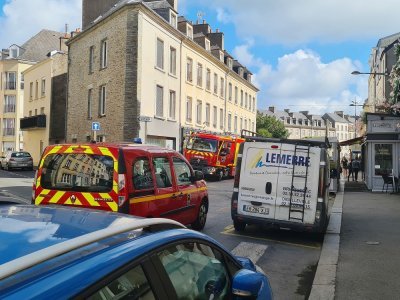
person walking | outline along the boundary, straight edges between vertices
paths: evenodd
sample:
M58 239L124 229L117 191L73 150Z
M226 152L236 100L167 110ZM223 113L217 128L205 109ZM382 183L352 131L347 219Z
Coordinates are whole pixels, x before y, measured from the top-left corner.
M354 181L354 177L356 182L358 181L358 173L360 169L360 162L357 156L352 162L352 166L353 178Z
M348 161L346 157L344 156L343 155L341 162L342 166L343 176L346 177L348 176Z
M354 181L354 176L352 167L353 159L351 159L350 163L348 165L348 182L350 178L350 176L352 176L352 180Z

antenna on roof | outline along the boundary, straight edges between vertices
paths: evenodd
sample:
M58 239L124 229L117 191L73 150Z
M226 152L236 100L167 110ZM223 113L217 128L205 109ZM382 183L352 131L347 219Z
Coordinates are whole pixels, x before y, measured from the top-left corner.
M202 19L203 21L203 18L205 14L204 12L200 11L198 11L197 14L197 24L199 24Z

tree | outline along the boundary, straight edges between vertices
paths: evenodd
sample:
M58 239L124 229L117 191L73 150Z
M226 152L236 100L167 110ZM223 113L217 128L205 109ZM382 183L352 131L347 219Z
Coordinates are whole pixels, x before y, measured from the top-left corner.
M394 64L390 73L389 82L392 88L388 102L385 106L386 111L395 115L400 115L400 44L396 44L395 47L396 63Z
M286 138L290 135L288 131L284 126L283 122L277 119L273 116L263 115L262 113L258 112L257 113L256 123L257 125L257 133L262 136L266 137L281 138Z

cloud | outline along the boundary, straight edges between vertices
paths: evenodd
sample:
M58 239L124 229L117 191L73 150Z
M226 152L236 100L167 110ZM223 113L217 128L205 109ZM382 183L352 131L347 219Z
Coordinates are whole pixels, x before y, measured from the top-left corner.
M398 0L381 0L377 6L373 1L357 0L326 0L322 1L306 0L286 0L276 1L254 0L250 1L246 0L204 0L203 5L209 7L216 7L217 16L223 15L231 17L220 19L225 22L229 21L234 24L239 37L255 36L260 37L270 43L293 45L298 45L315 41L326 43L367 39L374 39L392 34L395 29L400 27L400 19L397 12ZM379 16L385 16L382 21Z
M266 109L270 106L275 106L281 110L288 108L294 111L307 110L316 114L322 114L329 111L342 110L352 114L352 110L349 106L349 99L365 100L367 91L367 78L350 75L351 71L357 68L360 63L347 58L342 58L326 63L323 62L318 54L311 50L303 49L284 55L278 59L277 65L275 68L270 65L265 63L261 58L256 57L250 52L251 48L248 44L237 46L236 54L241 61L252 60L257 64L249 62L255 66L254 83L260 90L258 97L258 109ZM358 92L351 92L354 90Z
M0 16L0 39L1 43L0 47L6 48L13 44L17 44L21 45L41 30L46 29L63 32L65 31L65 24L69 24L69 32L77 28L81 27L82 0L11 0L7 0L2 9L4 14Z

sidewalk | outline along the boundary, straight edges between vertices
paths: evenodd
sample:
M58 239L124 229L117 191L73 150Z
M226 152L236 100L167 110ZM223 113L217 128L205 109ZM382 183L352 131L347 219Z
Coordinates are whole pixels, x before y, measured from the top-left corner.
M340 190L337 194L330 219L312 289L309 299L400 299L400 194L380 193L370 193L362 182L349 182L342 180Z

